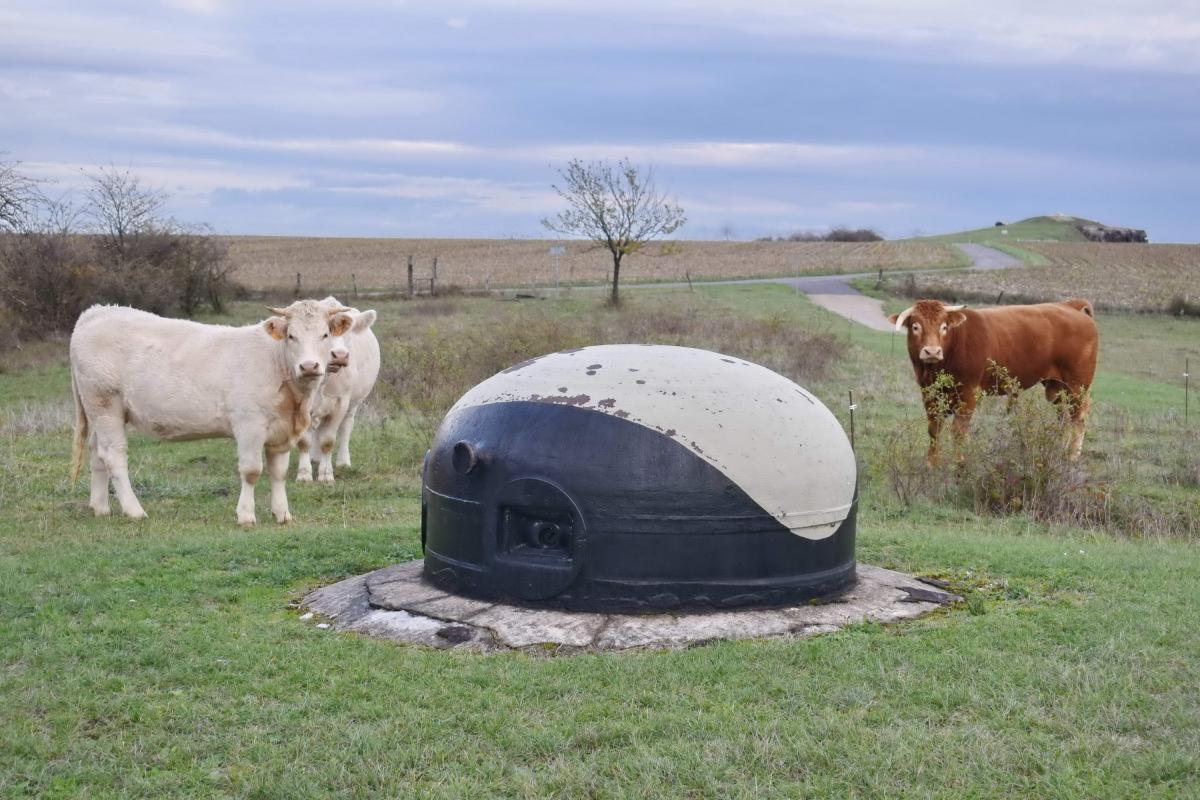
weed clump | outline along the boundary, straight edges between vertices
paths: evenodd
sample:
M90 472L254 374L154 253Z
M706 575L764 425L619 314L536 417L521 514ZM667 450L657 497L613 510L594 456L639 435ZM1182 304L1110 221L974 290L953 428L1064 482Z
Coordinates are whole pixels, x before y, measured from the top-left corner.
M704 348L751 360L796 380L811 382L821 377L844 349L844 340L828 333L798 331L790 319L778 315L760 319L721 318L703 314L697 308L669 309L629 306L618 309L600 306L570 318L533 308L480 326L431 323L401 339L385 341L384 368L380 376L386 399L413 429L417 457L421 456L445 413L456 400L475 384L514 364L549 353L589 345L638 342Z
M1024 515L1049 524L1104 531L1125 537L1200 538L1200 503L1170 503L1130 491L1133 464L1120 459L1070 458L1070 424L1065 404L1047 404L1037 391L1027 391L1002 402L980 403L969 434L952 442L935 464L925 459L925 437L914 428L893 431L883 437L883 478L896 500L908 508L921 501L950 504L983 516ZM1200 445L1193 434L1182 434L1196 445L1181 447L1164 465L1164 482L1183 487L1200 486L1200 464L1193 455ZM949 376L944 375L927 392L925 406L947 417L957 410Z

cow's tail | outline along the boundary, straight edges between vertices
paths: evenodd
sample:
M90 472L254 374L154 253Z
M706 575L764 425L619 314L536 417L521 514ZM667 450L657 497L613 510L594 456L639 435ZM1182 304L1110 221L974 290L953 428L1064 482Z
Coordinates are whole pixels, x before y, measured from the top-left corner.
M71 385L75 411L75 418L70 472L71 482L75 483L78 479L81 472L89 434L89 423L86 415L75 379L74 370L72 370Z
M1064 304L1081 312L1090 317L1094 318L1095 316L1093 304L1089 300L1078 298L1063 301Z

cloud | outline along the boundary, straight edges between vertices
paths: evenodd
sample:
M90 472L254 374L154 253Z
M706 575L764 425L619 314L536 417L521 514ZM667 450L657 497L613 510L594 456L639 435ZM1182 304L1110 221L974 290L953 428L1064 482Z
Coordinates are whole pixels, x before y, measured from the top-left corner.
M340 194L385 197L412 200L441 200L456 204L465 204L492 211L524 211L534 217L558 206L560 202L556 193L543 184L509 183L485 179L418 175L392 175L382 178L372 175L373 183L366 185L332 185L323 187L329 191Z
M923 60L1009 63L1074 64L1111 69L1144 69L1200 73L1200 6L1168 0L1145 0L1136 4L1117 0L1062 0L1050 4L1039 0L999 0L988 4L955 0L911 0L901 3L890 0L758 0L737 4L716 0L610 0L596 16L622 20L626 29L652 28L679 36L695 36L700 32L739 32L767 40L790 41L820 48L850 48L876 56L903 51ZM551 14L562 13L562 5L552 0L491 0L477 5Z
M191 197L204 196L220 190L269 191L309 186L310 181L287 169L277 169L236 166L212 161L177 159L148 159L127 167L149 187L162 190L175 197ZM46 184L51 193L84 188L88 182L88 175L96 172L101 165L77 162L32 161L23 163L22 167L29 176ZM126 165L116 164L115 169L125 169Z
M304 153L334 157L409 159L424 157L560 163L573 158L616 161L625 157L636 163L688 167L723 168L827 168L874 165L883 163L910 164L930 157L928 148L879 144L797 142L710 141L551 143L543 145L508 147L443 140L419 140L392 138L331 138L251 137L210 129L170 125L117 127L113 130L151 141L199 145L251 151Z
M554 145L520 151L526 158L545 158L556 162L576 158L587 160L614 160L626 158L634 162L693 167L738 168L764 168L831 167L874 164L882 162L907 162L926 157L926 151L917 147L852 143L842 144L805 142L702 141L698 142L666 142L649 144L629 143L591 143Z

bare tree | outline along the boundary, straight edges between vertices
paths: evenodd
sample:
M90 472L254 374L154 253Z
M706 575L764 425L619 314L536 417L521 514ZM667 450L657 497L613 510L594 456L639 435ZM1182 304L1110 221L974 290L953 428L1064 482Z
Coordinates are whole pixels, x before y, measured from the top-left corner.
M619 273L623 257L642 248L649 242L678 230L687 220L682 208L657 191L651 173L623 159L614 166L606 162L586 162L574 158L560 173L562 184L552 186L569 207L553 217L541 220L546 228L565 235L587 238L608 249L613 260L611 301L615 305L619 303Z
M138 176L129 169L121 170L111 166L86 175L90 182L85 194L84 212L117 257L123 257L128 251L131 239L160 227L162 222L160 215L168 196L159 190L143 186Z
M20 162L0 160L0 231L8 230L13 231L22 229L33 212L39 198L35 182L20 172ZM0 156L7 155L0 151Z

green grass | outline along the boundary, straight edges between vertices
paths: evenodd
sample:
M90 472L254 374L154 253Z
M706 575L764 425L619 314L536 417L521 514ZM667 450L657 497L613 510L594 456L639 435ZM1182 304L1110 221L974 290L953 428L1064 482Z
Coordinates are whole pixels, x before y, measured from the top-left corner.
M968 603L897 626L864 625L808 640L721 643L680 651L550 657L437 652L320 630L299 620L293 604L313 587L419 555L417 481L409 427L393 415L376 415L356 430L355 467L331 486L288 484L296 525L236 528L233 444L224 440L163 445L136 436L129 447L135 486L151 518L143 523L88 516L85 483L67 484L68 432L21 428L10 416L24 405L67 396L60 344L44 353L49 365L0 374L0 414L7 414L0 474L0 796L15 797L1012 797L1187 797L1200 785L1200 551L1190 542L1115 536L1047 525L1026 516L986 517L946 504L899 505L879 476L878 438L890 430L923 426L902 342L893 353L890 336L851 328L781 286L750 286L631 294L626 312L598 309L591 295L531 303L461 300L434 306L408 303L379 304L382 336L411 338L518 314L579 319L671 306L716 319L758 317L793 329L844 334L849 342L814 390L843 418L847 388L855 389L864 477L858 557L865 562L952 579ZM1097 401L1113 415L1145 416L1168 386L1136 374L1156 352L1142 343L1148 323L1167 346L1184 345L1195 329L1139 318L1103 320L1106 347ZM1175 429L1110 432L1103 422L1089 441L1106 453L1123 442L1140 464L1179 436ZM1164 490L1162 504L1189 502L1195 491ZM235 305L233 319L254 319L258 309Z
M1080 242L1088 241L1075 226L1081 223L1093 222L1082 218L1057 219L1049 216L1037 216L1002 226L991 226L977 229L919 238L936 241L979 243L987 244L1026 241ZM1024 260L1026 251L1020 249L1018 244L1014 249L1021 252L1013 253ZM1007 235L1001 232L1007 230Z

